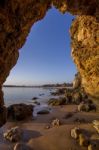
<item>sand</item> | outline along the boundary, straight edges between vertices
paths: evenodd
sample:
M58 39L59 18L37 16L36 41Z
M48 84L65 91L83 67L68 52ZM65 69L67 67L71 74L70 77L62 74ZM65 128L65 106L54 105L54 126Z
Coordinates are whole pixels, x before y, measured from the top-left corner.
M87 150L87 148L81 147L79 146L78 141L74 140L70 135L70 132L73 127L79 127L86 130L86 132L89 132L90 136L97 133L95 129L93 128L92 123L93 120L98 119L99 121L99 113L97 112L78 112L77 109L77 105L65 105L63 106L58 106L52 107L52 110L50 114L42 115L38 115L37 117L27 120L23 122L7 122L0 130L0 150L13 150L13 148L16 143L14 143L14 144L10 142L5 140L3 137L3 132L7 131L6 130L12 128L10 127L18 126L24 130L24 132L22 142L24 142L28 144L34 150ZM46 129L46 126L51 124L52 120L56 118L58 118L61 122L62 124L58 127L52 127L48 129ZM65 117L68 112L72 112L73 114L73 116L67 119ZM76 120L81 120L81 123ZM82 120L83 118L83 122Z

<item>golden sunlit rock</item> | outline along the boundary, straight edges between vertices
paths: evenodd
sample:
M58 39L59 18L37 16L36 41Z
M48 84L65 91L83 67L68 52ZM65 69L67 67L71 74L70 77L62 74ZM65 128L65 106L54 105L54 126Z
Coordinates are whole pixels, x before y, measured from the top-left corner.
M72 50L73 48L72 54L75 64L76 64L82 78L82 83L86 91L86 92L95 97L99 97L99 1L97 0L76 0L76 2L73 0L60 0L62 1L56 0L1 0L0 3L0 87L4 83L10 72L17 62L19 55L19 50L25 43L27 37L33 24L41 19L43 19L46 14L46 13L52 6L53 5L63 13L68 12L69 12L74 15L78 15L80 16L75 19L71 28ZM0 104L2 107L3 103L3 99L2 92L0 92Z

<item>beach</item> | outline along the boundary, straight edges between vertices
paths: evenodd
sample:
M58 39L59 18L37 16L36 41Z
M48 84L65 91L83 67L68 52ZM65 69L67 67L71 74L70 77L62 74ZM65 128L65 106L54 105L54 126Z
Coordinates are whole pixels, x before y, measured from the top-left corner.
M26 143L34 150L58 150L62 149L63 150L88 150L86 149L88 148L79 146L78 142L71 137L70 132L72 128L77 127L78 127L85 130L87 132L89 132L90 136L94 134L97 134L96 130L94 129L92 125L92 121L95 120L99 119L99 113L93 112L78 112L77 109L77 105L65 105L61 106L54 106L51 108L52 110L49 114L37 115L37 117L31 118L31 119L19 122L8 122L1 128L0 129L0 149L3 150L12 150L14 146L17 143L14 143L7 141L2 137L2 133L6 131L7 129L11 129L11 127L19 126L24 132L23 137L21 141L22 142ZM47 129L46 127L49 125L51 125L52 120L54 119L57 118L60 120L61 124L60 126L51 127ZM72 115L71 117L66 119L65 117L69 112L73 114ZM77 120L78 118L78 122Z

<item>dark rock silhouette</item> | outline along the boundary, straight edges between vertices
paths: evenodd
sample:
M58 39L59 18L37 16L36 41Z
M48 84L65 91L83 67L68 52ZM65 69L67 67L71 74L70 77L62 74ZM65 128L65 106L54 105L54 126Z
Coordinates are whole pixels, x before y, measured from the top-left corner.
M20 121L26 119L30 118L28 117L34 117L32 116L33 114L33 105L19 104L14 104L8 107L8 119L14 120L15 122L15 120Z

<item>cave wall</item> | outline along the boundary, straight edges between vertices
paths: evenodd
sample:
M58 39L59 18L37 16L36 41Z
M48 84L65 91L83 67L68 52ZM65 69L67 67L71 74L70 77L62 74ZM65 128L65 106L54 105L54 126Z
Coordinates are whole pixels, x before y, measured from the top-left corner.
M71 29L71 34L72 44L71 42L72 50L72 54L74 61L75 62L80 73L82 78L82 83L85 88L86 91L91 95L95 96L99 96L99 65L98 61L99 55L98 56L99 48L99 14L99 0L65 0L11 0L1 0L0 3L0 127L6 120L6 116L3 98L3 94L1 90L2 86L10 72L10 71L17 62L19 55L19 50L24 44L28 35L33 24L41 19L43 19L46 14L46 13L53 5L63 13L68 12L69 12L74 15L78 16L73 23Z
M76 18L76 19L73 23L71 27L71 31L72 47L72 56L74 60L74 61L77 66L82 78L82 85L85 89L85 91L89 94L94 97L99 97L99 23L97 19L95 17L91 16L84 16L84 15Z

